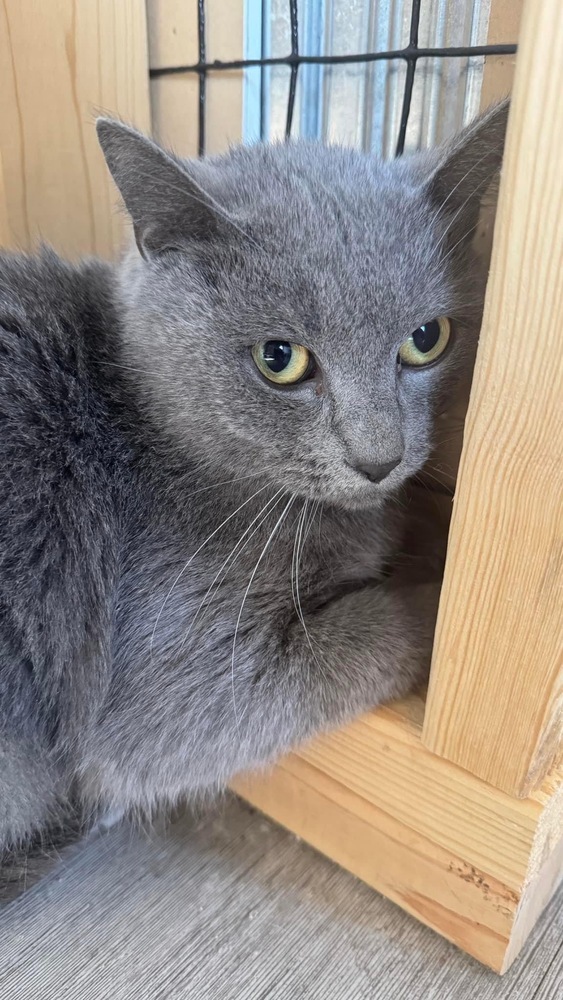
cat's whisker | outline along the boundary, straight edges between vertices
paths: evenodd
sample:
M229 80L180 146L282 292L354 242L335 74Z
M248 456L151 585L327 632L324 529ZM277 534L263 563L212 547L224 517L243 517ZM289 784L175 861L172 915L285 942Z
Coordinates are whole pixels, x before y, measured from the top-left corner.
M452 467L447 464L443 464L437 465L427 464L424 468L435 472L438 474L442 474L452 479L456 480L456 474L452 468Z
M446 433L460 430L465 425L465 416L463 416L453 413L451 414L446 414L447 422L446 426L443 427L443 432ZM435 432L436 435L442 432L439 425L438 425Z
M439 485L441 491L450 494L452 487L444 483L433 472L432 473L426 465L424 468L415 478L429 488L427 483L424 483L423 476L427 476Z
M250 474L240 477L232 478L234 479L220 481L212 485L205 487L203 487L191 493L185 495L185 499L188 499L207 491L214 490L222 486L227 485L234 484L264 475L264 472L261 471L256 473Z
M433 439L434 443L455 438L456 437L460 437L465 427L465 420L462 416L458 418L452 417L448 419L447 425L442 428L438 427L434 430Z
M234 717L238 729L240 725L240 721L237 715L235 685L235 664L236 644L237 636L245 604L253 582L260 565L270 546L277 532L294 502L296 497L294 493L290 498L273 528L259 556L251 575L243 596L235 627L232 650L231 665L231 683Z
M192 631L196 621L215 585L223 573L232 559L240 556L273 509L277 506L282 494L286 491L282 488L274 494L261 509L257 516L253 519L241 537L222 564L198 607L182 642L180 649L182 649L187 641ZM254 529L254 526L259 520L259 524Z
M96 361L95 364L106 367L112 367L137 373L149 375L149 376L163 379L168 381L169 377L157 372L130 366L118 364L118 363L102 361Z
M299 542L300 532L306 516L308 503L309 501L305 499L297 522L295 534L290 575L292 597L295 609L308 641L309 639L306 626L304 621L299 594Z
M434 450L452 441L456 440L461 442L463 431L463 424L460 424L456 430L448 434L435 434L432 442Z
M297 520L294 541L290 577L293 602L298 615L301 619L301 613L298 601L298 585L296 586L296 570L299 535L306 513L309 500L305 499L302 506L300 513Z
M317 658L305 620L302 607L299 589L299 567L305 539L304 536L304 528L309 501L305 500L297 526L295 538L291 571L291 580L293 600L297 614L303 628L310 650L319 670L323 673L323 669Z
M215 535L241 511L246 506L268 487L268 483L249 497L241 504L225 519L221 523L218 527L214 529L198 547L185 564L174 580L164 599L163 603L159 611L152 631L150 643L150 654L152 658L152 655L155 635L157 627L165 607L174 589L181 578L196 557Z
M443 212L445 206L451 198L467 178L473 170L477 168L487 157L491 155L491 151L489 148L478 160L474 162L450 191L437 210L431 220L432 225ZM461 206L464 207L468 199L466 199ZM473 191L469 198L474 195L475 191ZM454 219L456 218L458 213L456 212Z
M436 250L439 251L449 233L452 229L457 219L463 211L470 199L474 197L478 190L482 187L484 183L488 183L488 179L476 187L464 201L449 222L444 232L440 238L436 246ZM469 236L472 231L477 228L479 222L477 221L464 235L461 239L456 242L454 249ZM442 264L452 252L451 249L441 260Z
M305 531L305 542L311 530L316 516L318 512L321 505L321 501L317 500L314 505L310 518Z
M324 503L321 501L319 501L320 505L320 511L318 527L317 531L318 537L319 546L322 546L322 535L321 530L322 526L322 522L324 511Z
M455 244L450 249L446 255L442 259L442 264L451 256L459 245L466 240L471 233L478 227L479 223L478 221L466 231L461 238L457 240Z

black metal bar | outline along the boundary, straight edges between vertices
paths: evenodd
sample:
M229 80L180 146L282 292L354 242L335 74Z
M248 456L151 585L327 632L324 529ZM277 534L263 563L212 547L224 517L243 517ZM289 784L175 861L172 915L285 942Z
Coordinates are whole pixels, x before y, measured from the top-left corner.
M415 72L417 63L419 57L418 42L421 0L412 0L411 16L409 40L409 49L414 53L407 60L407 64L404 93L396 152L396 157L403 154L408 120L411 106Z
M299 66L301 61L299 57L298 16L297 0L289 0L289 6L291 30L291 54L292 60L291 67L287 109L285 132L285 137L287 141L290 137L294 111L297 81Z
M217 60L208 63L204 61L193 64L154 68L150 70L150 78L157 78L164 75L190 72L203 73L209 71L242 69L260 66L315 64L331 65L365 63L383 60L442 57L460 58L476 56L501 55L514 55L517 50L516 44L489 45L443 48L424 48L412 49L408 46L402 49L371 53L356 53L344 55L312 56L301 55L258 59L225 61Z
M198 107L198 155L203 156L205 152L205 118L206 96L206 75L207 71L206 56L205 27L205 0L198 0L198 74L199 78Z
M269 108L267 92L269 88L270 80L270 74L264 72L264 66L261 64L260 83L260 137L261 141L265 140L267 133L265 107ZM261 49L262 57L266 49L268 34L270 27L267 16L269 12L268 0L261 0Z

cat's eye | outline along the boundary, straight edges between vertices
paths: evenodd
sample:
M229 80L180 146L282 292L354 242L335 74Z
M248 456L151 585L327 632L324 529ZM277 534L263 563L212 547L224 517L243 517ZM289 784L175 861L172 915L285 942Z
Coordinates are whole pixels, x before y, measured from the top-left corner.
M443 354L450 340L451 328L450 320L444 316L432 320L416 329L401 346L399 350L398 360L402 364L413 367L422 367L430 364Z
M257 344L251 352L255 363L260 372L270 381L281 386L294 385L307 379L314 373L314 360L312 355L304 346L291 342L272 340Z

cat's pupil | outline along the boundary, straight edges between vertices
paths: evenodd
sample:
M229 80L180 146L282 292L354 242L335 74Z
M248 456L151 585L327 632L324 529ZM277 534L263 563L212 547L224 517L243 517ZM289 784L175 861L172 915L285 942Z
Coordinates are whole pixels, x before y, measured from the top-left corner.
M263 352L263 356L264 360L273 373L280 373L289 365L292 355L292 349L290 344L286 342L269 341L264 345Z
M440 335L440 326L438 320L434 320L421 326L412 334L413 341L418 351L424 354L429 352L437 345Z

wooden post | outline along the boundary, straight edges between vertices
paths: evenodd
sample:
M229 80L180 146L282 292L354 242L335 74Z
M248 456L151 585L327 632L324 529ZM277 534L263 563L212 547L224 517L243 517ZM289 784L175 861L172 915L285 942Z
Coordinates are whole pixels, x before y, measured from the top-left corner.
M481 93L481 110L486 109L491 103L509 94L512 90L516 61L516 55L486 56ZM516 41L520 35L520 29L524 0L491 0L487 40L487 45L493 45Z
M563 323L563 116L563 7L560 0L528 0L524 13L484 319L471 396L452 523L423 736L424 745L512 795L527 795L547 773L561 747L563 702L563 353L560 346Z
M445 412L439 415L436 435L438 443L431 457L428 467L429 474L422 473L424 490L453 496L463 444L464 427L470 395L470 383L465 383L458 387L455 399ZM481 111L485 110L492 104L511 94L516 63L516 54L485 57L480 104ZM491 0L486 44L493 45L518 41L524 0ZM474 245L481 259L488 264L491 255L496 206L494 197L485 197L480 216L480 222L474 238ZM445 499L439 499L442 510L451 518L451 504L448 511Z
M114 211L115 191L96 139L93 121L96 112L115 113L147 130L150 126L145 0L99 0L95 3L67 0L39 3L34 0L5 0L0 10L0 148L6 195L8 233L5 241L18 248L31 248L42 238L72 258L88 252L112 257L121 247L123 218Z

